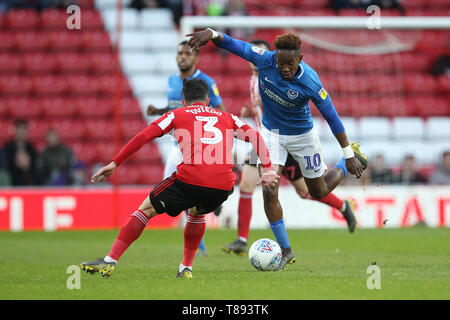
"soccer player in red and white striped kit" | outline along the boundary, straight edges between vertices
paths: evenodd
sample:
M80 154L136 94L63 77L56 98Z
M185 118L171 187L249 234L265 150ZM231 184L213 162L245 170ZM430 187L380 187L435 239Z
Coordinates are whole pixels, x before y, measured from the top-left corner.
M261 161L264 172L258 182L271 186L278 183L279 177L273 169L267 147L260 134L234 115L208 107L208 85L201 79L184 80L183 91L185 107L168 112L154 122L128 142L109 164L97 171L91 178L91 182L102 181L111 175L120 164L145 144L162 135L170 133L175 137L182 151L183 161L172 176L164 180L152 190L139 207L122 227L107 256L98 260L81 263L81 268L90 273L100 272L104 277L109 277L114 271L121 256L134 241L139 237L151 218L164 213L175 217L184 210L189 209L189 213L184 231L184 257L178 269L177 277L192 278L192 267L196 251L205 231L206 223L204 214L211 212L224 202L233 191L236 178L232 170L234 164L232 159L233 137L252 143Z

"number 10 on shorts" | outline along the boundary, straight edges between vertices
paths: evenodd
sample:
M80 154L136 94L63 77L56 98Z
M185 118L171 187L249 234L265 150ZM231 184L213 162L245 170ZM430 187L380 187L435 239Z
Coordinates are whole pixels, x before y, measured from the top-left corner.
M320 169L321 165L321 158L319 153L315 153L312 158L312 160L310 156L304 156L304 158L306 161L307 167L306 165L306 170L312 170L316 171Z

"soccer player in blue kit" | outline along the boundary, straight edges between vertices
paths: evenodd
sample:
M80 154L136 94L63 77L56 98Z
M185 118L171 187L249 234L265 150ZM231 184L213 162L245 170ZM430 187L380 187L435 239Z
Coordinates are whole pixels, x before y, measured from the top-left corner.
M233 53L254 64L258 68L259 87L263 108L261 133L268 147L271 159L276 171L280 176L289 152L300 164L302 173L311 196L318 199L325 197L341 182L348 172L359 178L367 166L367 158L360 152L358 144L349 142L343 125L335 109L327 92L323 87L316 72L302 60L301 47L301 41L299 37L293 34L285 34L277 36L274 42L276 50L271 52L260 48L244 41L235 39L223 33L208 28L185 36L190 37L188 44L193 50L197 50L211 40L217 46ZM263 187L264 208L272 231L283 252L282 260L278 269L282 270L286 265L295 262L295 255L290 245L283 219L283 213L281 205L278 199L278 184L273 187ZM321 147L317 131L314 127L308 103L311 99L331 128L343 151L343 158L337 163L335 167L328 170L323 160Z
M198 61L198 50L192 50L187 45L187 41L183 41L178 44L177 49L176 61L178 66L179 72L173 74L169 77L167 90L168 106L164 108L157 108L153 105L149 105L146 111L148 116L158 115L162 115L168 111L183 107L182 101L183 97L183 79L200 79L206 82L209 90L210 106L219 110L225 111L217 86L212 78L207 75L195 67ZM177 167L182 161L182 155L175 139L173 139L173 145L168 154L165 165L163 178L165 179L171 176L173 172L177 171ZM206 254L206 247L202 238L199 248L199 255ZM216 212L221 212L219 208Z

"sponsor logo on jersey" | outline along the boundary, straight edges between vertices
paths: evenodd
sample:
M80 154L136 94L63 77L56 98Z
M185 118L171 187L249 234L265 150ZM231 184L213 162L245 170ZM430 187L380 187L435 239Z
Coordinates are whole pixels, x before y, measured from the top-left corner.
M252 45L251 50L254 52L260 55L263 55L265 51L264 49L253 46Z
M320 91L318 93L320 97L324 100L326 99L328 94L326 90L322 87Z
M214 83L212 86L213 91L216 96L219 96L219 90L216 84Z
M289 99L296 99L298 97L299 93L298 91L291 89L290 88L287 92L287 95Z

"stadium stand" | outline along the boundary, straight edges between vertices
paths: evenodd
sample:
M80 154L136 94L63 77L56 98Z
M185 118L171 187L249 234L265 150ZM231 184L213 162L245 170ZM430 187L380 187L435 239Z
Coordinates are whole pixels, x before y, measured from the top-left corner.
M119 68L121 83L116 81L116 71L120 64L117 53L113 46L109 33L105 28L104 18L96 8L93 0L77 1L82 10L81 21L82 30L69 30L65 27L68 16L65 10L47 9L40 12L29 9L11 9L0 17L0 113L1 147L11 136L11 127L15 119L20 118L29 120L29 131L30 139L40 152L45 145L44 138L49 127L57 130L63 142L70 146L78 160L86 163L89 170L96 163L109 161L117 150L113 142L114 132L113 110L116 89L121 88L120 110L122 121L122 141L124 142L145 127L138 101L132 91L127 77ZM156 144L151 143L128 162L126 166L137 168L132 170L123 170L118 181L123 184L152 184L160 181L162 177L162 162ZM139 174L148 171L152 174Z

